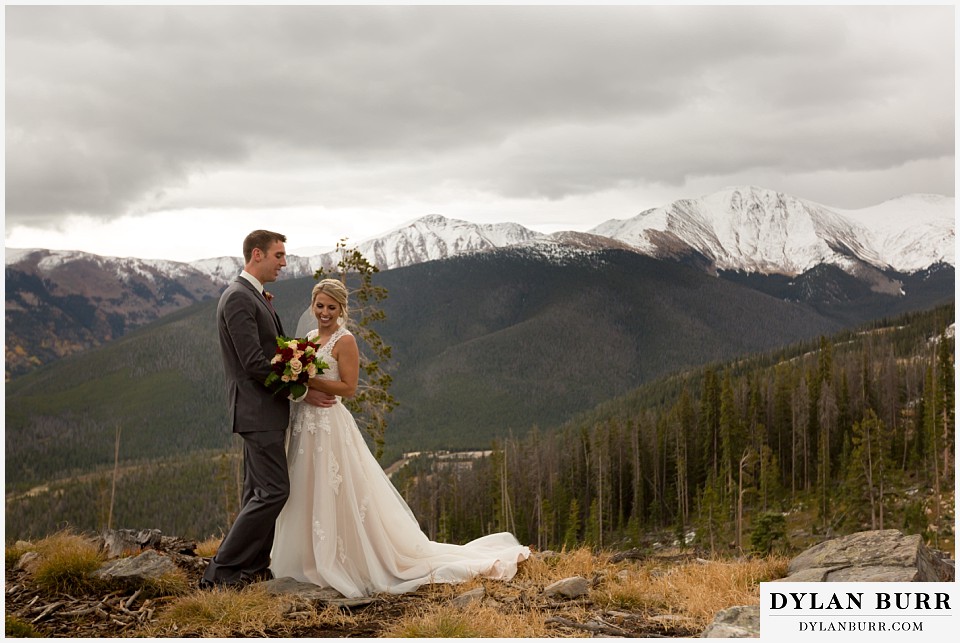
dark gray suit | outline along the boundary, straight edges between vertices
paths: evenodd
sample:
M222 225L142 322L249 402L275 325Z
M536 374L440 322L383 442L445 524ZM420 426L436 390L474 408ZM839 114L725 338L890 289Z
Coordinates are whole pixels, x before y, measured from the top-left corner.
M263 382L270 372L270 360L275 353L277 336L283 335L282 323L267 301L247 279L238 276L221 295L217 311L219 337L226 382L229 420L233 432L240 434L244 441L244 484L241 510L204 574L206 584L241 584L267 572L274 535L275 522L289 494L289 482L284 444L289 417L289 401L284 395L273 395Z

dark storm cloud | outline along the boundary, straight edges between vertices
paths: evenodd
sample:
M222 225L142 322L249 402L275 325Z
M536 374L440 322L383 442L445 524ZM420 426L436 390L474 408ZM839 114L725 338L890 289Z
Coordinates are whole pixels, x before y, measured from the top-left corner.
M8 220L40 222L70 212L112 216L140 208L164 207L167 191L183 189L208 174L240 167L249 172L344 169L385 175L398 166L405 181L420 164L433 166L418 183L393 187L413 190L440 179L506 196L559 198L636 182L680 183L692 176L733 174L756 168L790 171L882 169L953 155L953 7L494 7L332 7L328 6L44 7L14 6L6 9L6 204ZM242 185L213 197L223 205L243 205Z

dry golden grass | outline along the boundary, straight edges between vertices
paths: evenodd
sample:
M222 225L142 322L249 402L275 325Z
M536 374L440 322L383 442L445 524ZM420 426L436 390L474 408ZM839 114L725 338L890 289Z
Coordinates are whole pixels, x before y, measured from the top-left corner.
M26 550L38 553L36 564L30 570L38 586L48 591L71 593L87 591L95 587L95 583L89 575L99 567L103 561L97 545L93 540L66 530L47 537L30 545Z
M545 621L547 616L534 607L521 611L512 611L502 605L484 600L461 608L450 604L430 604L404 616L381 633L380 637L391 638L545 638L556 635L556 630L549 628Z
M107 588L109 583L91 577L91 573L97 570L105 561L97 543L93 539L65 530L54 534L34 543L22 543L5 549L8 568L28 552L36 552L37 558L25 567L40 588L51 592L80 593ZM186 593L190 587L190 579L182 569L177 568L156 578L148 579L142 587L147 597L168 596Z
M190 591L190 578L180 569L143 588L149 596L160 597L155 621L137 632L137 636L219 638L317 636L357 633L388 638L529 638L586 637L592 634L580 628L606 613L619 613L629 631L650 632L656 617L670 615L685 625L664 628L666 635L676 635L676 627L691 631L706 627L720 610L735 605L757 604L760 582L784 577L787 569L786 557L710 561L682 559L679 551L668 557L610 563L610 553L581 548L553 556L534 556L520 565L518 574L509 582L476 579L458 585L438 584L424 586L413 595L395 598L384 596L375 610L359 610L353 616L336 606L318 607L295 597L270 595L262 586L254 585L241 590ZM28 572L48 589L69 593L96 588L88 575L103 562L95 542L67 531L33 543L6 548L8 565L30 550L38 553ZM560 600L543 597L543 590L553 582L578 575L591 581L592 587L584 599ZM457 597L481 586L486 592L481 600L459 608L453 601ZM212 556L220 539L211 538L197 548Z
M320 610L305 602L271 595L264 588L251 585L239 591L229 589L199 590L172 600L158 616L158 621L142 633L147 637L172 636L191 636L221 638L263 636L280 637L290 634L292 627L342 627L353 623L354 619L333 606Z
M190 591L191 582L187 574L181 568L177 568L172 571L163 574L157 578L146 579L143 589L146 596L177 596L185 594Z
M7 614L5 618L5 638L34 638L45 637L31 624L26 622L18 617Z
M588 548L582 547L568 552L564 551L555 556L541 557L532 557L521 564L518 574L517 579L545 586L562 579L574 576L581 576L590 580L606 564Z
M745 560L684 561L651 559L641 562L609 563L609 553L594 554L589 548L581 548L555 556L532 558L522 564L512 583L478 580L454 586L436 585L423 589L425 596L421 606L405 615L380 635L391 638L424 637L441 638L464 637L484 638L489 637L543 638L590 635L586 632L553 626L545 621L551 616L560 616L576 623L586 623L597 611L613 610L650 615L670 615L681 617L694 628L705 628L720 610L736 605L758 604L759 582L784 577L789 559L777 556ZM573 575L596 581L596 587L589 592L589 601L572 601L547 607L538 598L543 589L554 582ZM451 598L481 586L486 587L486 596L482 601L460 609L450 603Z
M222 540L223 536L211 536L205 540L197 543L195 552L198 556L205 557L211 557L215 555Z
M759 600L759 583L786 576L788 558L774 556L765 558L733 561L691 561L667 566L652 561L640 565L638 569L627 569L626 574L608 574L602 588L595 591L593 597L597 604L622 609L640 610L684 616L692 619L701 627L708 625L720 610L736 605L758 604Z

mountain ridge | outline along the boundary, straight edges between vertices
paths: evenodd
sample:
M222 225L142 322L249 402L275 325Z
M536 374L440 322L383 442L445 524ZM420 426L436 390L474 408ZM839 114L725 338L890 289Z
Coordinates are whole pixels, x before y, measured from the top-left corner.
M715 260L717 269L797 275L822 262L848 268L856 258L878 268L914 273L940 261L955 266L953 197L928 194L904 195L866 208L847 210L829 207L769 189L751 186L730 188L695 199L680 199L660 207L646 210L631 218L608 220L585 232L563 231L548 234L537 232L516 223L479 224L431 213L355 244L359 251L382 270L502 247L543 243L562 245L582 234L611 239L611 245L626 246L658 258L672 257L678 248L666 248L666 238ZM138 261L155 268L184 271L183 263L222 281L234 277L242 266L240 257L212 257L191 262L105 257L118 262ZM337 264L336 250L308 256L289 255L285 278L301 277ZM64 261L98 256L80 251L42 250ZM7 248L6 265L17 264L24 256L42 249ZM910 214L906 223L902 214Z
M787 299L813 299L838 296L810 291L809 286L826 283L821 279L805 279L818 266L833 266L877 292L902 297L907 283L914 287L917 281L902 278L941 265L955 266L953 198L936 195L907 195L861 210L837 210L760 187L731 188L696 199L682 199L624 220L610 220L587 232L563 231L548 234L536 232L516 223L476 224L431 213L360 243L356 248L383 271L461 256L513 248L553 262L602 250L619 250L684 263L712 275L744 280L742 274L770 278L745 281ZM105 257L85 252L36 249L6 249L6 376L8 380L44 363L97 345L160 316L216 295L242 269L241 257L216 257L190 262L150 259ZM281 280L312 276L321 267L334 273L339 254L334 251L310 256L289 255ZM771 287L779 275L804 282L802 287ZM839 276L832 279L832 289L844 289Z
M815 305L782 297L785 278L764 287L706 275L695 268L626 251L606 249L551 261L516 247L380 272L377 283L390 293L382 305L387 317L376 330L394 352L388 368L395 384L390 391L401 404L392 415L387 451L444 448L486 448L493 438L524 434L532 425L555 426L613 396L673 372L810 340L867 321L888 318L904 309L924 310L952 300L953 267L945 266L939 285L925 294L912 285L905 297L892 297L861 288L855 299L841 297ZM199 449L219 449L229 442L222 377L216 346L215 300L209 299L167 315L110 342L37 369L6 384L7 483L30 484L54 473L112 463L115 427L122 424L125 453L149 459ZM312 277L275 282L273 304L290 330L308 303ZM804 286L816 290L824 279L831 294L837 274L807 274Z
M953 198L934 195L906 195L860 210L839 210L770 190L752 187L731 188L697 199L682 199L662 207L647 210L630 219L607 221L589 231L624 241L653 256L669 257L678 251L675 247L666 247L665 238L681 247L698 252L712 260L714 269L795 276L825 262L848 270L860 261L881 269L914 272L939 262L955 264ZM918 215L923 218L922 233L927 242L919 245L916 221ZM909 222L897 225L896 212L910 213Z

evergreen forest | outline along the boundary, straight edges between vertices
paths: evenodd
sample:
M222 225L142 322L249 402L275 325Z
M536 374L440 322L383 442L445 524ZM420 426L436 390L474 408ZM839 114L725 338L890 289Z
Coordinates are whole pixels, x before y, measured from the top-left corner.
M912 313L774 352L695 368L648 383L578 416L563 425L535 427L523 436L496 439L489 455L456 466L425 453L411 460L392 477L431 539L462 543L492 531L508 530L539 550L572 548L585 543L598 548L644 547L664 537L711 552L788 551L822 539L823 535L887 528L922 534L929 544L951 552L954 538L954 309L952 304L925 312ZM107 527L158 528L165 533L200 539L225 531L237 509L241 469L238 444L142 460L7 494L6 540L43 536L65 526L94 531Z
M467 468L444 466L424 455L393 477L431 538L460 542L492 531L507 530L540 549L571 548L584 543L600 548L642 547L665 535L672 541L711 552L788 551L820 541L826 535L892 528L921 535L933 546L952 551L954 535L955 428L953 306L885 321L778 353L700 368L658 381L605 404L555 430L536 429L523 439L504 439L495 444L492 455Z

